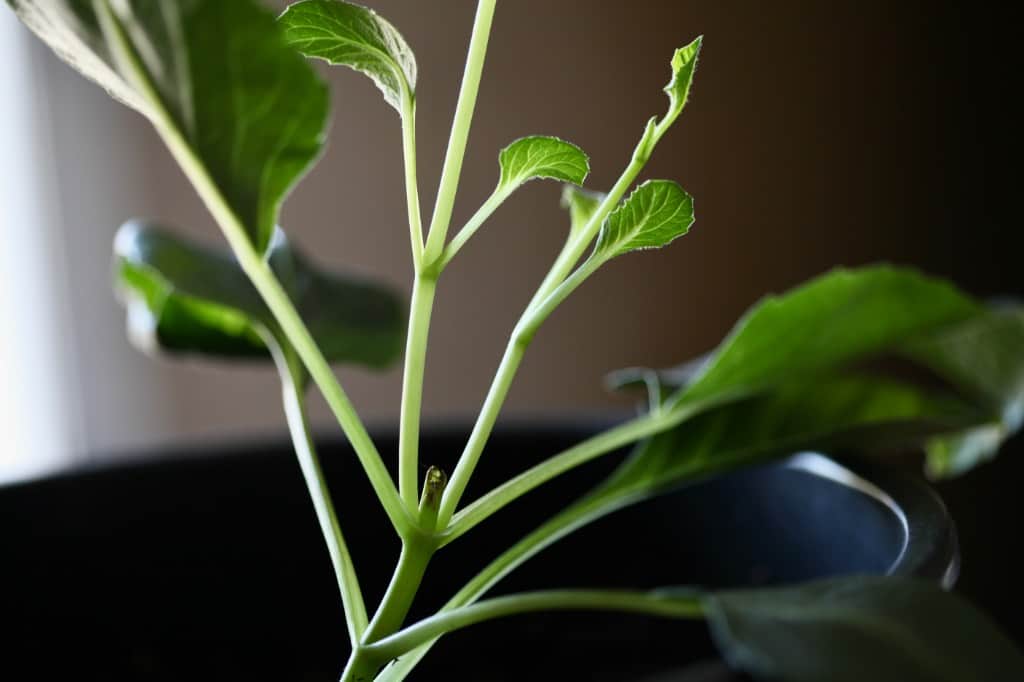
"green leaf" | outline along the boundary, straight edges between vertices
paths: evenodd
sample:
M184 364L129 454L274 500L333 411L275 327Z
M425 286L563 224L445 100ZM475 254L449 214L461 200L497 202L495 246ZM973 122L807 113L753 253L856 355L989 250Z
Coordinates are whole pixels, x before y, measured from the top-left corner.
M412 50L395 27L372 10L353 3L336 0L303 0L289 6L279 19L289 44L308 57L322 59L333 65L345 65L370 77L383 94L385 100L401 113L405 96L414 99L417 76L417 65Z
M956 475L995 455L1001 444L1020 429L1024 420L1024 307L1009 304L996 306L986 313L934 334L910 340L903 352L910 358L928 367L961 391L989 409L994 417L992 422L953 436L935 439L928 444L928 470L934 476Z
M991 310L943 283L908 270L877 266L855 271L837 270L782 296L769 298L755 306L714 353L682 366L655 373L662 389L677 391L659 409L692 415L666 435L634 467L651 469L645 475L663 488L701 468L708 470L804 447L850 446L862 449L878 444L839 438L866 413L900 422L919 408L926 420L913 438L901 444L927 449L931 472L940 475L958 473L993 455L1004 440L1019 429L1024 408L1024 309L1007 305ZM935 373L946 385L908 385L898 392L857 368L857 363L884 356L902 356ZM613 377L618 385L650 381L651 370L625 370ZM949 405L953 395L964 418L958 425L932 410L938 405ZM884 441L895 435L883 428ZM850 379L864 383L859 389Z
M105 88L115 98L143 113L161 129L170 126L193 152L260 252L268 247L283 199L320 154L328 109L327 90L303 59L286 44L272 15L252 0L188 0L180 2L125 1L93 4L87 0L9 0L18 16L65 61ZM120 59L122 40L131 54L127 61ZM100 16L92 8L103 8Z
M129 335L135 344L147 350L159 349L177 353L190 352L227 357L270 357L266 344L267 335L280 336L274 318L233 258L188 242L156 226L131 221L121 228L115 240L115 269L118 288L128 311ZM343 278L318 270L290 246L279 230L268 253L269 262L308 326L328 361L384 367L399 356L404 329L404 313L399 298L380 286Z
M853 270L837 269L783 295L767 297L746 313L693 379L674 399L677 405L698 402L720 402L751 394L778 384L831 371L868 357L897 352L905 342L985 314L985 308L944 281L926 277L912 270L882 265Z
M687 103L697 64L699 54L702 44L703 36L697 38L689 44L677 50L671 60L672 78L665 90L670 100L670 106L665 118L670 121L676 119Z
M509 191L530 180L537 179L551 179L581 185L589 173L589 158L579 147L554 137L532 136L516 140L500 152L499 163L501 171L499 183L499 188Z
M844 373L839 375L792 382L761 394L704 411L641 444L598 490L613 498L657 495L695 477L744 466L805 450L856 450L860 452L918 446L937 435L957 432L989 420L990 414L961 399L903 381Z
M861 576L823 580L792 587L721 592L706 596L704 603L715 643L732 666L764 679L797 682L963 682L1024 679L1024 658L1018 648L985 616L961 598L927 582L906 578Z
M663 180L654 180L643 183L617 208L608 216L599 233L593 256L605 261L633 250L659 248L687 233L694 221L693 200L676 182Z
M574 185L566 184L563 189L561 200L561 206L569 211L571 220L570 237L579 232L590 220L596 212L600 204L604 199L606 194L588 191Z

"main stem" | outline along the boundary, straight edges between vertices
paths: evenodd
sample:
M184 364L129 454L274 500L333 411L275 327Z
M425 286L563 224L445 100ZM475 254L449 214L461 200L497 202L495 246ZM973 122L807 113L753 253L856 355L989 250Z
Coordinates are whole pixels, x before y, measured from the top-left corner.
M367 649L369 645L396 632L402 625L418 590L428 564L437 546L429 537L417 535L403 541L402 550L391 581L380 606L354 649L341 678L341 682L351 682L371 679L376 672L388 660L380 658Z
M367 645L396 631L403 623L431 558L437 547L433 526L426 532L422 531L417 502L418 474L418 445L423 383L430 322L441 258L452 213L487 48L496 0L480 0L475 18L466 65L427 241L420 251L417 245L422 234L418 226L414 227L413 198L415 191L415 176L410 174L409 165L414 158L414 141L409 122L404 122L406 154L407 192L410 209L410 228L416 275L411 300L400 423L399 485L401 502L405 509L417 514L416 526L401 533L403 541L401 554L386 594L350 658L342 678L343 682L372 675L382 663L367 651ZM412 113L411 99L403 112L403 118ZM438 510L433 505L428 514L433 518Z
M399 449L399 481L401 496L406 508L412 512L417 509L418 487L418 449L420 430L421 409L426 357L430 322L437 283L436 278L418 274L414 284L411 299L401 403Z
M424 255L424 261L428 268L433 266L440 257L444 248L448 228L450 223L480 82L495 8L497 0L479 0L462 83L446 154L439 188Z
M281 374L284 407L294 447L329 553L337 578L351 644L356 647L367 626L367 613L352 558L346 544L310 432L305 405L305 373L289 347L277 350L279 370Z
M412 233L416 279L413 287L403 380L399 446L399 485L402 501L410 511L416 510L418 493L418 449L426 352L429 338L429 328L439 269L439 263L450 222L484 64L496 0L480 0L474 24L463 78L426 245L421 252L417 247L420 231L418 227ZM415 186L407 181L407 190L410 194ZM411 116L412 108L410 104L406 108ZM403 122L403 128L408 129L409 125ZM409 155L407 150L407 175Z

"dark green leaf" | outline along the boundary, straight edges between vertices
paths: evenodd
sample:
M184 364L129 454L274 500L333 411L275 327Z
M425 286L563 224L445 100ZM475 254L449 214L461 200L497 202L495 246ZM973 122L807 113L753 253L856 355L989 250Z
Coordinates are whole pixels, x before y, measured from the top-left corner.
M303 0L288 7L279 19L289 44L307 56L322 59L334 65L345 65L370 77L381 91L386 101L401 113L403 109L403 97L407 94L410 100L414 97L417 75L417 66L412 50L394 26L368 8L339 0Z
M676 399L677 403L716 402L751 394L780 383L831 371L866 357L895 352L910 339L938 331L945 326L964 322L984 313L984 307L941 280L929 278L911 270L882 265L853 270L837 269L781 296L768 297L748 311L695 377Z
M835 271L779 298L770 298L754 307L714 353L677 368L656 373L663 387L679 390L670 402L674 409L692 409L693 405L725 403L795 379L826 375L863 359L898 354L934 372L986 418L919 444L928 450L930 471L937 476L957 474L992 456L1004 440L1020 428L1024 411L1024 311L1020 306L1004 305L992 308L981 305L942 282L905 270L877 266L856 271ZM618 386L646 381L651 370L623 370L611 378Z
M115 242L115 264L117 283L129 312L129 336L142 348L234 357L270 357L265 344L266 334L279 335L272 316L236 262L226 255L186 242L155 226L129 223L120 229ZM296 306L328 361L384 367L400 354L404 320L402 305L394 294L376 285L344 279L317 270L289 245L279 230L268 254L269 262Z
M111 95L143 113L159 127L170 125L197 157L260 251L267 249L283 199L321 152L328 109L327 90L303 59L286 44L272 15L253 0L183 0L179 2L128 1L97 4L113 22L105 32L90 0L9 0L20 18L64 60L109 91ZM118 34L126 41L137 69L118 58Z
M633 496L658 494L694 477L746 465L808 449L831 449L884 450L919 445L938 434L947 434L985 422L991 415L957 398L903 382L871 376L841 375L785 384L762 394L705 411L642 444L602 486L602 492Z
M965 682L1024 679L1024 657L1016 646L995 627L992 622L963 599L927 582L905 578L864 576L833 579L785 588L720 592L705 597L706 609L715 642L731 665L765 679L792 682Z
M950 437L934 439L928 446L928 465L930 473L937 476L956 475L995 455L1004 440L1019 430L1024 420L1024 310L1018 305L999 305L989 312L934 334L912 339L904 351L908 357L930 368L973 399L990 410L993 416L993 422Z
M594 253L596 257L606 260L634 250L662 247L686 233L694 221L693 200L676 182L662 180L644 182L617 208L608 216L600 231Z
M532 136L516 140L500 152L499 161L501 171L499 188L510 190L532 179L554 179L579 185L583 183L589 172L589 159L581 149L571 143L553 137L541 136Z

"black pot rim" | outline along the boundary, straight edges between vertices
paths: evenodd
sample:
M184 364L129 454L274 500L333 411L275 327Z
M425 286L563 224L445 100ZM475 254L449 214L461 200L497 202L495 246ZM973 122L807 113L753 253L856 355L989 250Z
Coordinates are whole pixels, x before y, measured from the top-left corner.
M784 465L827 479L856 490L876 500L888 508L899 521L903 531L903 547L885 574L889 575L921 578L936 582L946 589L951 589L959 576L960 564L959 543L955 524L946 506L936 491L921 478L881 466L873 461L832 458L822 453L809 451L794 454L784 461Z

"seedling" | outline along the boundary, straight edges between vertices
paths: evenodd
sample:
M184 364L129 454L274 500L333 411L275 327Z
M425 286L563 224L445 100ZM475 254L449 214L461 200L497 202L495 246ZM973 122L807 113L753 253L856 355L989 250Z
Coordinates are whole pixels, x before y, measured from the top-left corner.
M582 189L590 164L581 148L553 136L524 136L499 151L495 190L460 230L449 229L497 0L479 1L437 196L428 224L421 216L416 163L417 66L412 50L394 27L371 10L340 0L302 0L276 18L251 0L8 0L20 18L63 59L149 120L217 221L231 254L212 253L144 220L123 226L115 242L117 280L136 342L169 351L272 358L280 372L288 424L335 570L352 650L341 680L402 680L444 634L488 619L550 609L606 609L708 621L726 660L750 673L786 680L1024 679L1024 662L1014 646L964 601L922 581L881 577L840 578L794 587L732 592L671 588L648 591L556 590L483 598L502 577L577 527L701 477L816 447L875 449L921 447L935 476L959 473L988 457L1019 427L1024 403L1024 308L986 306L942 282L907 269L887 266L834 270L782 296L765 298L747 313L718 348L698 363L676 371L630 370L615 375L617 384L646 386L649 406L638 416L584 440L471 501L464 498L523 357L546 319L611 259L667 245L687 233L694 221L694 201L675 181L643 178L644 167L687 106L702 45L698 36L670 55L666 110L637 125L638 140L617 181L605 191ZM450 472L424 467L419 454L421 403L431 312L439 280L495 210L532 179L562 182L570 226L564 245L519 319L456 467ZM326 273L302 256L277 221L286 194L322 153L329 97L305 56L352 68L368 76L395 110L402 137L413 281L407 325L400 300L383 287ZM601 484L495 558L436 614L414 623L406 618L432 557L505 507L564 473L630 445L635 451ZM403 547L382 602L368 610L340 522L367 510L334 509L307 423L305 397L311 382L323 393ZM400 356L405 332L397 485L330 364L385 365ZM932 374L925 382L883 375L869 360L898 358ZM852 679L844 661L863 666Z

